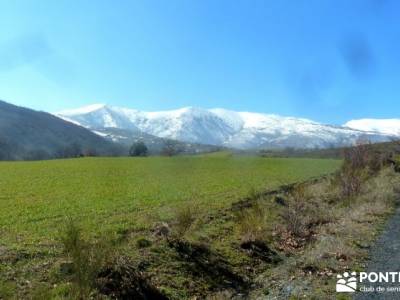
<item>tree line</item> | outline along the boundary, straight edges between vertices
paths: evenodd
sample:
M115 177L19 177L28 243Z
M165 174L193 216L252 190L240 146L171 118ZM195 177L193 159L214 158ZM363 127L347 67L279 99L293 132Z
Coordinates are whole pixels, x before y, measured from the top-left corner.
M160 152L161 155L168 156L173 156L183 152L184 150L183 148L178 142L170 140L167 140L164 145ZM139 141L134 143L133 143L129 150L129 155L137 157L138 156L148 156L149 154L149 150L145 143L143 141Z
M128 148L119 145L107 152L99 151L94 147L85 147L76 141L68 145L60 146L54 150L46 148L40 149L42 148L27 149L12 143L10 141L0 138L0 160L39 160L52 159L73 158L84 157L107 156L124 156L128 155L134 157L144 157L153 154L160 154L166 156L173 156L178 154L184 152L183 146L176 141L166 140L160 151L150 153L148 146L142 141L135 142Z

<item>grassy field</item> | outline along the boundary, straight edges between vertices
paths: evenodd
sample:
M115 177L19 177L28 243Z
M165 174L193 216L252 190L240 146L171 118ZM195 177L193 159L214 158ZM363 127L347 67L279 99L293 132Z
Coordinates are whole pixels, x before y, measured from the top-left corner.
M363 179L361 187L355 194L346 197L343 183L351 179L351 173L345 173L345 161L329 159L291 158L270 158L221 152L207 155L166 157L128 158L86 158L33 162L0 162L0 299L120 299L125 293L136 299L131 292L139 290L152 299L150 291L143 288L149 284L169 299L230 299L236 295L246 295L246 299L286 298L334 299L335 274L342 273L346 270L363 270L369 247L374 241L385 219L393 212L398 196L399 175L398 166L384 165L375 173L366 165L361 168ZM298 182L290 188L280 186ZM335 172L333 176L320 177ZM273 189L274 193L263 193Z
M239 248L243 230L247 230L246 220L238 221L231 211L231 204L246 197L257 198L258 192L274 189L282 185L302 181L333 172L339 168L341 161L324 159L273 158L215 153L210 155L166 157L130 158L86 158L33 162L0 162L0 299L75 299L71 286L71 277L62 270L66 259L61 238L70 219L81 228L85 240L97 243L106 238L109 247L121 257L129 257L134 267L145 266L145 275L171 299L187 299L194 295L205 295L216 290L229 288L230 279L225 274L254 274L245 267L254 264L254 260ZM195 215L185 214L186 208L195 209L196 221L192 233L181 235L183 244L173 244L154 235L153 230L161 222L167 222L175 235L180 230L174 222L184 222ZM201 254L201 260L192 265L180 251L192 251L191 244L208 244L210 248ZM279 221L280 207L272 201L264 201L266 205L264 209L268 227ZM257 262L257 273L266 268L268 264ZM198 277L198 262L201 270L208 271ZM141 240L145 242L145 248L139 244Z
M274 188L282 184L300 181L332 172L339 166L340 162L336 160L263 158L248 156L233 156L227 153L220 153L206 156L132 158L89 158L33 162L0 162L0 242L9 245L27 245L54 239L61 224L67 216L77 219L91 232L120 230L137 226L144 226L151 221L165 220L171 217L171 212L177 206L188 201L194 201L202 208L212 209L224 206L254 191Z

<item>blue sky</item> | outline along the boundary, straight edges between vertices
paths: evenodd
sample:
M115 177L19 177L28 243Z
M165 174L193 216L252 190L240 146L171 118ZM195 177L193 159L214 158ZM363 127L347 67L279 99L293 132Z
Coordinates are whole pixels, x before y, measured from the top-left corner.
M317 0L268 1L264 0L139 0L36 1L2 0L0 4L0 99L16 104L47 111L78 107L92 103L105 103L144 110L159 110L190 106L210 108L217 107L245 111L253 111L310 118L320 122L340 124L350 119L367 117L380 118L400 117L400 24L399 20L400 1L390 0Z

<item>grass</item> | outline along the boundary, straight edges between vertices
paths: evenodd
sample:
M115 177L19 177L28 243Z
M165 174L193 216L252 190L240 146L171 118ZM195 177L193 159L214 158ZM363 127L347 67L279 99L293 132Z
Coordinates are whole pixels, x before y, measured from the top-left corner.
M227 288L226 283L232 280L242 281L234 274L241 274L245 265L254 263L252 258L239 246L243 239L261 239L268 226L278 217L274 210L277 206L272 204L263 211L268 212L266 218L242 220L242 229L234 224L240 216L230 213L231 204L248 197L255 198L263 191L277 188L282 185L306 180L330 173L338 169L341 162L337 160L268 158L234 155L227 153L215 153L210 155L166 157L130 158L86 158L32 162L0 162L0 298L43 299L69 299L92 293L96 269L107 268L103 261L99 262L104 256L101 250L109 248L115 258L132 262L128 269L142 269L155 285L171 299L185 299L193 295L206 295L211 291ZM172 240L164 239L153 234L157 224L167 224L172 232ZM197 277L197 271L206 269L211 275ZM260 269L266 265L258 263Z
M66 226L63 232L61 232L61 238L64 250L64 253L70 263L66 265L69 267L72 276L71 281L75 284L73 285L76 290L73 291L74 298L84 299L88 298L93 287L97 273L101 268L109 255L108 247L107 243L97 244L91 244L83 239L80 228L71 220Z
M75 299L103 295L111 295L145 286L150 291L154 287L171 299L188 299L192 298L225 299L237 293L248 293L249 299L268 297L324 299L333 297L335 274L350 269L362 269L369 245L373 242L384 219L392 212L400 177L389 167L365 181L359 193L349 198L343 198L340 185L330 176L306 183L283 187L276 193L262 193L285 184L305 181L339 169L341 161L320 159L270 158L215 153L210 155L169 157L129 158L90 158L52 161L0 163L0 298L43 299ZM113 282L114 288L104 294L102 282ZM285 287L294 288L290 295L285 295ZM164 234L156 234L164 228Z
M288 255L288 259L284 260L279 266L270 269L259 277L259 281L278 298L282 296L282 287L296 287L290 295L295 299L336 299L335 289L336 275L350 270L365 271L365 263L369 249L377 237L385 220L394 210L398 196L396 189L400 182L400 176L390 168L385 168L376 175L365 181L359 194L348 199L344 199L341 195L340 186L332 185L332 181L328 179L308 186L303 196L306 200L306 208L299 212L303 221L308 221L307 227L312 233L307 241L293 251L291 240L278 238L276 248L280 249ZM290 220L284 219L278 222L278 226L290 225ZM270 281L275 282L275 286L271 286ZM283 242L283 247L278 246ZM259 290L258 295L263 292Z
M52 243L57 236L60 225L68 216L78 220L85 230L94 234L102 232L118 232L134 227L138 228L148 226L152 221L167 220L173 217L175 210L194 198L201 209L211 210L223 207L248 194L249 190L262 190L274 188L282 184L304 180L334 171L341 163L336 160L263 158L249 156L233 156L223 153L206 156L134 158L89 158L32 162L0 162L0 243L6 245L23 246Z

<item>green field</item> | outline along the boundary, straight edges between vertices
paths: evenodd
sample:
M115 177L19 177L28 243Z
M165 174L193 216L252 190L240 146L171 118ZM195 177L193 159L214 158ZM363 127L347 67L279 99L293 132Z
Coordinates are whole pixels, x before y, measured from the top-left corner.
M109 232L149 225L154 222L171 218L175 207L194 200L201 209L213 209L225 206L247 195L250 191L270 189L286 183L290 183L332 172L340 165L339 160L264 158L249 156L236 156L226 153L217 154L200 156L132 158L88 158L33 162L0 162L0 244L29 247L39 242L44 243L53 241L66 218L71 217L78 220L90 233Z

